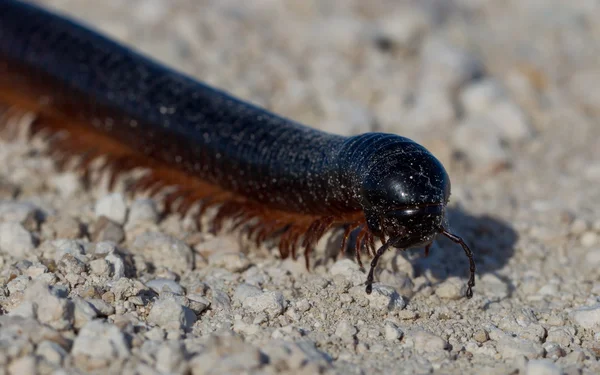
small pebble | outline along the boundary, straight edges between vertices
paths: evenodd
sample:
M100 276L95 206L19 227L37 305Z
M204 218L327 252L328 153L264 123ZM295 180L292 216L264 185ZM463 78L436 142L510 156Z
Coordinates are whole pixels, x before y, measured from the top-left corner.
M172 280L162 278L158 278L150 281L146 283L149 288L160 294L164 291L178 295L184 295L184 289L176 282Z
M19 202L8 200L0 200L0 223L5 222L11 222L23 224L27 220L32 217L37 218L42 216L41 209L35 205L27 202Z
M112 193L101 198L97 201L94 210L95 215L99 218L103 216L116 223L122 225L124 225L127 214L127 205L124 198L122 194L118 193Z
M570 232L574 235L582 235L588 228L589 227L587 221L586 221L582 219L575 219L572 223L570 227Z
M275 318L283 313L285 300L281 292L275 291L267 291L257 295L247 296L243 301L243 306L255 313L265 312L270 319Z
M496 344L496 349L501 356L506 359L511 359L522 355L529 359L534 359L543 357L544 351L543 347L538 343L529 340L510 337L502 337Z
M558 366L548 359L535 359L529 361L526 366L526 375L562 375L562 372L559 366Z
M234 293L233 299L241 304L243 304L245 300L249 297L257 296L262 294L262 290L254 285L244 283L239 285L236 289Z
M395 341L400 340L403 336L403 332L395 323L388 321L386 321L384 325L385 336L386 340L391 341Z
M45 237L46 238L76 239L82 237L82 225L77 219L67 216L50 216L45 220L42 230Z
M154 264L162 266L169 269L174 272L182 273L193 268L193 253L191 248L182 241L162 233L154 232L146 232L135 237L130 247L130 251L136 254L143 255L146 259Z
M101 242L105 241L115 243L119 243L123 241L125 237L125 233L121 225L111 220L104 216L100 216L96 222L89 228L90 232L91 240L95 242Z
M104 259L112 266L113 276L113 280L117 280L125 276L125 264L122 258L118 253L112 252L107 255Z
M156 325L168 331L178 331L180 330L189 331L196 321L196 316L194 312L187 307L182 305L179 300L171 296L165 296L167 297L162 297L155 301L147 318L148 322Z
M189 301L189 308L193 310L196 314L200 314L206 310L211 304L211 302L206 298L200 295L196 294L188 294L187 297Z
M91 273L100 276L104 276L108 277L109 275L110 268L109 267L109 263L104 259L97 259L90 261L88 265Z
M450 277L437 286L435 290L435 293L438 297L449 300L457 300L463 298L465 294L465 282L459 278L455 277Z
M147 223L156 224L159 219L158 209L157 211L156 205L153 200L149 199L136 199L132 204L130 208L129 213L127 220L127 225L130 226L142 223Z
M48 285L40 282L33 282L27 289L24 296L25 300L34 303L36 310L36 315L41 323L48 324L49 326L58 330L63 330L71 328L73 320L73 314L72 301L59 297L53 293Z
M72 300L74 304L74 327L79 329L98 316L98 312L89 302L84 299L80 297L73 297Z
M43 358L47 361L55 365L61 366L64 360L68 354L66 350L56 343L51 341L46 340L39 343L36 349L36 355L37 355Z
M112 361L125 358L130 355L130 348L127 340L122 332L114 325L97 320L92 320L85 324L80 330L73 343L73 347L71 352L74 357L83 356L97 360L108 361Z
M35 247L33 239L31 235L21 224L14 222L7 222L3 223L0 223L0 254L10 255L16 258L25 258L31 254Z
M355 326L354 326L347 320L342 320L337 323L335 331L335 335L341 339L346 342L354 342L354 338L358 331Z
M595 246L598 242L598 237L599 237L597 233L589 231L582 234L580 241L583 247L590 247Z
M475 81L468 84L460 93L460 100L463 107L467 114L471 115L484 113L500 100L504 100L507 94L496 79L488 78L484 79Z
M582 307L576 309L571 312L571 316L574 322L580 326L587 329L600 329L600 303L592 306Z
M365 292L364 281L362 285L356 286L350 289L350 294L356 296L356 298L362 298L366 297L369 302L370 307L383 311L399 311L405 308L407 303L405 299L401 296L398 293L393 287L379 284L373 284L372 294L366 294Z
M95 298L91 298L93 299L88 299L87 301L98 313L101 316L107 317L115 313L115 309L113 306L106 302L101 299Z
M489 338L488 333L484 330L477 330L473 335L473 339L478 342L481 343L483 343L489 340Z
M404 336L407 341L411 342L417 352L424 353L429 353L433 352L444 351L449 348L448 342L442 338L436 335L424 330L420 329L411 329Z
M223 268L231 272L242 272L250 267L250 262L246 255L242 253L238 252L233 252L223 251L221 252L216 252L211 255L208 260L210 265L214 267Z
M204 350L198 355L191 359L190 365L191 375L227 374L258 373L260 368L267 363L268 358L262 354L260 350L254 346L245 342L239 337L235 336L225 337L213 336L206 345Z
M36 370L37 359L33 356L27 355L14 360L9 364L7 368L10 375L34 375L37 373Z

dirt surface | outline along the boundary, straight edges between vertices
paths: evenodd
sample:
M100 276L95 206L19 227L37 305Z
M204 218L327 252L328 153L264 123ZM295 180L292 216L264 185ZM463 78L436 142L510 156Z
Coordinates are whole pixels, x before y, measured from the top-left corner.
M600 374L600 68L600 4L596 1L527 0L323 1L148 0L120 1L51 0L40 2L72 15L167 64L251 102L310 125L345 135L375 130L397 133L424 144L444 163L453 181L449 218L451 228L465 238L476 254L478 271L474 298L463 298L469 266L460 247L440 238L427 258L421 249L385 255L372 296L363 293L365 276L351 259L328 260L327 254L336 251L336 236L321 243L308 273L302 260L280 260L276 249L253 247L233 232L214 236L198 232L192 218L160 217L160 203L98 186L87 192L73 172L59 173L37 144L18 142L0 144L0 373L21 374L45 373L208 374L240 373L571 374Z

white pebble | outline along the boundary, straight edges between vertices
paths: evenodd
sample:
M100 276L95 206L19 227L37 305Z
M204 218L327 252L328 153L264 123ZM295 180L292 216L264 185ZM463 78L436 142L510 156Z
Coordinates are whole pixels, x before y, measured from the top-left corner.
M97 201L94 210L96 216L99 217L104 216L112 221L122 225L124 225L127 214L127 207L125 199L122 194L118 193L112 193L101 198Z
M487 111L486 116L492 120L499 131L503 139L512 142L517 142L525 140L529 138L533 135L533 131L530 122L521 108L513 102L508 100L504 100L496 104Z
M80 355L86 356L98 360L113 361L116 359L122 359L128 357L130 353L129 345L124 335L117 326L97 320L92 320L83 326L79 332L73 343L72 355L76 357Z
M350 342L354 342L354 337L358 331L355 326L350 323L349 321L344 319L338 322L336 326L335 335L342 339L343 341Z
M34 248L35 248L31 234L20 224L15 222L8 222L4 223L0 223L0 253L12 256L16 258L24 258L31 254Z
M125 276L125 264L121 256L114 252L110 253L104 258L106 262L110 263L112 265L113 275L113 280L117 280Z
M491 273L485 273L481 278L479 285L483 287L482 293L489 297L498 298L506 298L509 294L509 287L506 282L501 279L495 275ZM461 281L463 288L465 284L465 281Z
M423 70L422 85L432 88L436 88L441 91L454 89L482 74L483 68L482 62L469 52L451 44L448 41L436 36L432 36L427 38L422 48L422 55L421 55Z
M484 113L500 100L506 98L506 92L495 79L488 78L476 81L475 81L467 85L460 93L460 100L465 112L469 115Z
M108 262L104 259L96 259L89 262L89 268L91 273L95 275L102 276L108 276L109 274L109 270L110 270Z
M184 295L184 289L175 281L163 278L158 278L150 281L146 283L146 286L153 290L157 293L162 294L164 291L178 295Z
M146 232L135 237L130 247L131 252L142 255L147 259L153 263L169 269L174 272L182 273L193 268L193 253L191 248L182 241L162 233L156 232Z
M250 262L246 255L240 252L223 251L219 251L210 255L208 261L211 266L216 267L223 268L231 272L241 272L245 270L250 266Z
M182 342L170 341L163 344L158 350L156 354L156 369L162 373L166 374L173 373L183 373L186 371L181 368L185 365L185 358L183 344Z
M37 359L33 356L27 355L22 357L15 359L7 366L8 373L12 375L36 375L36 365Z
M90 321L94 319L98 316L97 310L87 301L80 297L75 296L71 299L74 303L74 327L78 329L82 327Z
M83 187L81 181L81 177L77 173L73 172L65 172L51 177L48 182L49 182L49 186L57 190L61 197L69 197L82 190Z
M249 309L255 313L259 313L264 312L271 319L282 314L284 310L284 298L280 291L269 291L268 292L264 292L258 295L250 296L244 299L243 304L244 307Z
M379 284L373 284L372 294L366 294L364 285L353 288L352 290L355 294L359 288L363 295L365 295L369 301L372 308L380 310L386 310L390 311L397 310L401 310L405 308L407 303L405 299L401 296L398 293L393 287Z
M583 247L591 247L597 244L598 242L598 237L599 237L597 233L590 231L589 231L582 234L580 241Z
M581 219L577 219L572 222L572 223L570 227L570 232L575 235L580 235L584 233L589 228L588 224L585 220Z
M435 289L435 293L438 297L449 300L457 300L463 297L465 293L465 282L457 277L450 277L444 281Z
M156 325L168 331L177 331L182 329L188 331L196 321L196 316L194 312L187 307L182 305L179 300L170 295L156 300L147 318L148 322Z
M233 298L241 304L243 304L245 300L249 297L257 296L262 294L262 290L254 285L243 283L238 286L235 291Z
M22 301L16 308L12 309L9 313L10 316L19 316L25 318L30 318L35 319L36 317L36 308L33 302L29 301Z
M130 208L129 213L127 220L127 225L129 226L141 223L150 223L154 224L158 222L159 216L158 211L155 204L153 200L149 199L136 199L132 204Z
M91 298L86 301L102 316L109 316L115 313L115 308L111 305L103 300L98 298Z
M9 281L6 286L10 294L10 295L14 295L18 293L22 292L26 289L30 282L30 277L25 275L20 275Z
M571 316L574 322L580 326L587 329L600 329L600 303L592 306L583 307L576 309L571 312Z
M386 321L384 325L385 336L386 340L391 341L396 341L402 338L403 334L403 332L395 323L388 321Z
M531 360L527 363L526 370L526 375L561 375L562 373L561 368L548 359L537 359L535 360Z
M422 353L429 353L447 350L449 346L447 342L442 338L434 334L424 330L420 329L413 329L406 332L405 339L411 344L412 344L416 351Z
M40 209L36 206L30 203L23 202L7 201L0 201L0 222L9 222L22 223L28 219L31 215L35 215L39 214Z
M486 116L477 116L475 117L467 117L454 132L452 138L454 146L466 155L475 168L484 170L491 169L508 164L510 160L509 155L502 144L502 139L499 131L493 120Z
M47 361L53 364L58 366L62 365L64 359L68 353L61 346L56 343L51 341L45 340L38 344L35 354L43 358Z
M47 324L53 328L60 330L69 329L72 325L73 315L72 302L64 298L61 298L52 293L49 286L40 282L33 282L27 289L24 296L25 300L34 303L36 310L36 315L41 323Z
M544 351L543 347L539 343L528 340L507 336L501 338L496 344L496 348L499 354L505 359L513 359L519 356L524 356L529 359L539 358L543 357Z

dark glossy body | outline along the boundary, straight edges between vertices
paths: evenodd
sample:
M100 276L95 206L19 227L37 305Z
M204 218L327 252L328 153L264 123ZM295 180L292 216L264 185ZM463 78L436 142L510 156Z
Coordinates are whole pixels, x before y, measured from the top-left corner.
M369 134L348 138L322 132L299 124L237 99L166 68L74 23L58 19L52 14L19 2L0 0L0 55L3 60L26 66L29 71L26 79L54 80L63 92L46 93L56 105L65 100L72 101L66 105L80 107L80 116L93 119L90 124L153 157L239 193L252 196L258 201L279 208L314 214L340 213L357 210L364 206L377 212L392 205L403 206L425 203L444 203L449 193L447 177L440 163L424 148L405 138L389 134ZM389 190L394 192L393 202L389 201Z
M344 137L319 131L294 122L242 101L167 68L74 22L18 1L0 0L0 92L18 88L20 95L38 98L42 111L46 106L82 120L90 130L110 137L158 162L196 177L271 209L307 215L335 217L334 223L344 223L346 215L362 211L372 235L395 237L391 245L404 248L429 244L443 229L444 211L450 192L450 181L441 163L423 147L406 138L390 134L371 133L350 137Z

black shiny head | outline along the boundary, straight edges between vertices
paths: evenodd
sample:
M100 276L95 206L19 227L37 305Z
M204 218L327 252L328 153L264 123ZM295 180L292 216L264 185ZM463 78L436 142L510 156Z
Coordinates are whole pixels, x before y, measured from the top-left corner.
M411 143L398 143L395 147L399 149L408 148L409 152L403 153L393 152L395 157L391 160L380 161L372 167L362 181L362 189L361 194L363 208L370 231L377 236L382 237L398 238L397 243L392 246L403 248L417 247L431 242L444 225L445 206L448 202L451 186L449 177L443 166L434 156L421 146ZM397 150L392 149L387 152Z
M379 258L390 246L404 249L431 245L437 235L442 234L454 242L461 245L469 259L471 272L466 295L471 298L474 284L475 265L472 252L460 237L455 236L446 230L445 210L450 194L450 180L442 164L424 148L413 142L405 142L394 144L385 150L391 157L377 159L362 180L361 196L363 209L368 227L373 234L381 238L384 244L377 252L372 262L366 285L367 294L372 292L373 274Z

